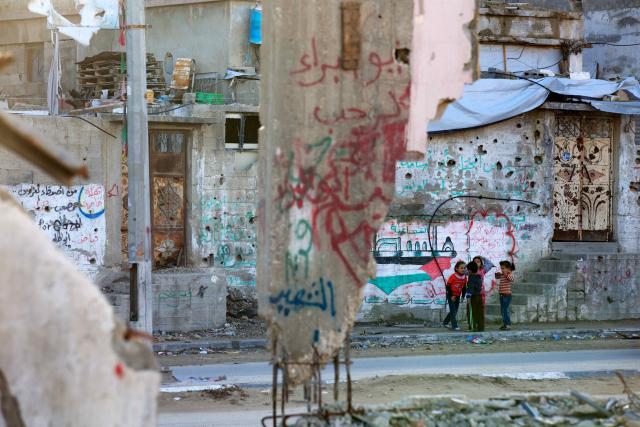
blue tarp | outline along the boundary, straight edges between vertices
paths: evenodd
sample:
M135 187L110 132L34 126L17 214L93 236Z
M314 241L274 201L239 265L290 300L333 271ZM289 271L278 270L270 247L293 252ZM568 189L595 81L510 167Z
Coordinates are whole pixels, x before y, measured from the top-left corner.
M588 102L595 108L602 111L620 114L640 114L640 102L615 102L601 101L602 97L613 94L622 89L629 93L635 99L640 100L640 85L635 78L628 78L619 82L613 82L595 79L581 80L572 80L567 78L548 77L534 80L480 79L465 87L463 97L449 105L440 119L429 123L427 132L439 132L478 127L501 121L535 109L544 103L551 92L563 95L576 97Z

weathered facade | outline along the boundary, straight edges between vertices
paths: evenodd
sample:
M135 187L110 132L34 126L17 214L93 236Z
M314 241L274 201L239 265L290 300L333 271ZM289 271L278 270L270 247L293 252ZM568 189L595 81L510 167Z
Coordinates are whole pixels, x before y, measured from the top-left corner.
M541 109L507 121L482 128L430 136L429 151L424 161L399 163L396 172L396 202L389 219L377 234L374 254L378 263L378 275L367 285L361 319L417 318L438 321L441 317L445 298L444 281L433 259L440 264L445 277L451 274L456 260L470 261L476 255L484 256L495 264L504 259L516 262L518 279L514 293L513 309L518 321L549 321L576 319L635 318L640 314L637 308L640 275L631 265L640 258L638 243L640 206L635 188L638 177L634 166L637 156L632 129L633 123L629 117L610 116L584 108L580 111L562 110L566 106L548 103ZM565 187L574 188L570 174L563 171L577 169L573 164L562 160L563 153L576 153L577 147L564 146L568 140L575 141L583 131L589 159L584 164L589 174L582 173L583 241L601 240L612 242L582 247L578 235L578 210L573 197L566 197ZM497 283L492 274L487 274L484 285L487 294L488 314L497 316ZM436 206L448 198L462 195L479 197L452 200L435 215L431 227L431 247L428 238L429 222ZM554 241L576 240L572 255L554 251ZM576 232L568 238L561 229L568 217L575 222L567 227ZM520 199L538 203L538 207L511 201ZM480 197L500 198L504 200L484 200ZM404 250L407 260L396 254ZM596 184L586 183L597 178ZM615 276L614 280L600 279Z

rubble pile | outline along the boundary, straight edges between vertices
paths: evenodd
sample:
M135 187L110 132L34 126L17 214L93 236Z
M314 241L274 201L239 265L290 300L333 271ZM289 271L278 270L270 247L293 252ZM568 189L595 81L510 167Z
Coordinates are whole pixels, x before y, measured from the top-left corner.
M319 426L345 427L349 426L376 427L412 427L445 426L476 427L487 426L571 426L586 427L609 426L640 426L640 407L631 394L628 398L619 398L597 399L580 392L573 391L568 393L521 395L485 400L468 400L463 397L442 396L426 397L413 397L396 403L366 408L351 415L332 417L329 422L319 418L305 418L297 420L296 427Z
M245 317L249 319L256 318L258 311L258 306L257 299L253 296L233 287L229 287L227 297L227 318L241 318Z

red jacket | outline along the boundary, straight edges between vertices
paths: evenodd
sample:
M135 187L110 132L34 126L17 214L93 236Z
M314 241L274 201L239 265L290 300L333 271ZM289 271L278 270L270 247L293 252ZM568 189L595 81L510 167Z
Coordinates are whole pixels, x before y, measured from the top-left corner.
M454 296L461 296L463 289L467 283L467 275L458 275L456 272L449 277L447 281L446 286L450 288L451 294Z

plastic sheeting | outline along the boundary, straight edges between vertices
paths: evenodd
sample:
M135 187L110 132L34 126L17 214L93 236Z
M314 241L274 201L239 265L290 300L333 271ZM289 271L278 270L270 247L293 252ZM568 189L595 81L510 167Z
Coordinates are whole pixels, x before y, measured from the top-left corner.
M619 82L613 82L595 79L581 80L572 80L567 78L547 77L542 79L533 80L481 79L465 87L463 97L449 105L440 119L429 123L428 132L440 132L478 127L508 119L535 109L544 103L551 92L562 95L575 97L589 103L595 108L602 111L620 114L640 114L640 102L613 102L601 101L602 97L613 94L622 89L640 101L640 85L635 78L628 78Z

